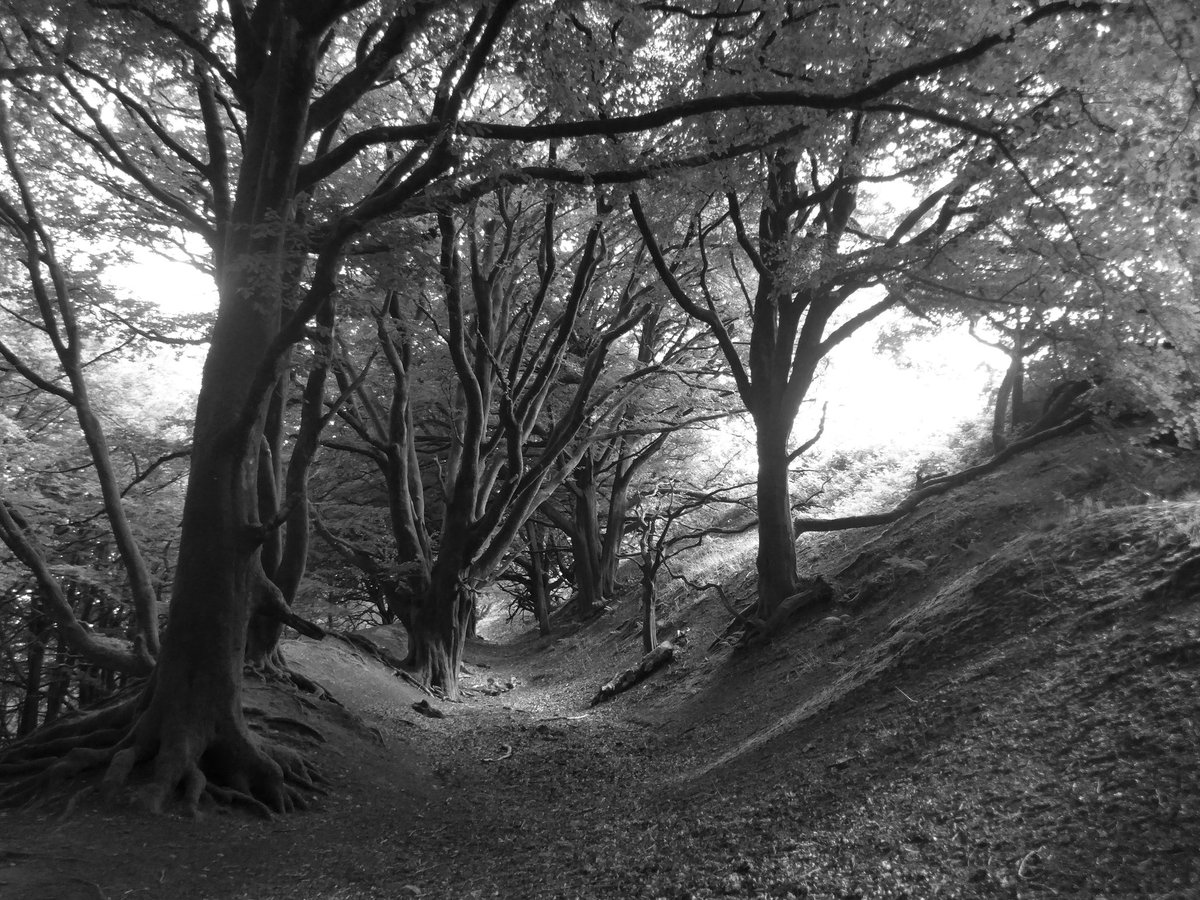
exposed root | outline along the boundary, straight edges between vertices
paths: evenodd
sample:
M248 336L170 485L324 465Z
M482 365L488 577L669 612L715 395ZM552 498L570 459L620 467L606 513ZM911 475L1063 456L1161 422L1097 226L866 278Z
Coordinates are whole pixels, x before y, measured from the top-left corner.
M102 795L108 800L113 800L117 794L121 790L128 784L134 768L144 757L139 751L139 746L135 745L124 748L115 753L108 767L102 780L101 789Z
M240 715L204 721L181 717L173 705L151 702L152 687L142 694L130 696L100 710L43 728L0 755L0 805L27 804L56 794L62 785L100 771L104 773L90 784L98 786L106 803L129 795L151 812L161 813L173 806L195 816L206 798L218 804L241 806L263 816L306 808L312 795L324 793L319 774L299 753L251 734ZM314 741L326 742L325 735L307 723L284 716L267 716L258 711L265 724L286 727Z
M83 746L98 747L113 743L126 733L133 721L140 698L135 695L119 702L82 715L67 718L41 728L6 748L0 755L0 773L4 772L4 765L29 761L53 761L73 749Z
M326 743L327 739L322 732L310 725L288 716L263 716L263 723L280 728L286 728L293 729L309 736L321 743Z
M303 692L314 695L317 699L326 701L338 706L343 705L319 683L293 670L287 669L286 676L293 685Z
M183 802L188 814L193 816L197 814L200 800L208 786L208 779L198 766L192 766L187 772L183 781Z
M304 675L293 670L288 666L280 653L275 652L259 663L245 665L244 672L247 676L253 676L264 682L274 681L288 683L305 693L313 695L319 700L327 701L338 706L343 705L320 684Z
M22 753L12 762L0 763L0 778L42 769L52 764L64 755L76 749L91 748L96 749L110 747L119 742L127 732L127 728L114 728L91 733L84 732L76 736L59 738L23 748L26 752Z
M115 752L115 748L77 748L56 762L29 776L17 780L0 790L0 807L32 803L52 793L69 779L110 762Z
M326 782L324 778L304 757L292 750L275 745L267 745L263 749L267 756L280 767L287 781L302 788L323 795L327 792L322 787Z
M289 749L256 740L244 732L225 735L223 739L204 738L187 730L164 741L158 722L147 722L145 716L124 732L106 728L102 733L109 746L89 746L101 740L99 735L79 734L78 745L55 760L44 756L8 765L5 772L22 776L0 788L0 805L29 804L55 794L60 786L90 771L105 769L99 785L102 797L110 803L130 788L143 764L154 764L149 779L131 791L139 804L151 812L161 813L178 800L185 814L197 815L206 796L219 804L240 806L263 816L307 808L309 801L305 794L325 794L320 775L301 755ZM304 723L281 717L269 717L325 741L324 735ZM61 750L70 740L60 729L50 746ZM68 805L68 814L81 794L77 792Z
M88 786L72 794L67 803L63 811L56 821L59 823L66 821L72 815L81 799L94 792L95 788L92 786Z
M267 820L273 818L273 813L270 807L255 798L247 792L210 784L206 788L207 794L220 804L231 806L244 806Z

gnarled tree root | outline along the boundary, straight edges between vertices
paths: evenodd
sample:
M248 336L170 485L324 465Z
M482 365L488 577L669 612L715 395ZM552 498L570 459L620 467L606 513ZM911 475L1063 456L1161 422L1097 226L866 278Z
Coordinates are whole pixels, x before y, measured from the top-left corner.
M36 734L18 748L18 758L5 764L0 774L18 776L0 788L0 805L21 805L56 795L61 786L91 771L105 768L100 784L102 797L110 801L129 790L145 808L160 814L178 799L186 813L195 815L205 797L220 805L237 805L264 816L307 808L309 794L324 794L320 775L298 752L253 737L245 727L231 727L228 722L206 730L190 722L164 722L147 709L134 718L135 705L120 710L129 722L126 728L113 727L112 715L86 716L45 730L48 736L39 741ZM139 784L135 775L150 766L149 780ZM110 727L92 730L101 719Z
M10 773L8 767L32 763L36 768L44 761L57 759L74 748L108 746L125 733L133 722L140 698L136 695L85 714L72 716L43 727L24 738L6 747L0 755L0 778Z

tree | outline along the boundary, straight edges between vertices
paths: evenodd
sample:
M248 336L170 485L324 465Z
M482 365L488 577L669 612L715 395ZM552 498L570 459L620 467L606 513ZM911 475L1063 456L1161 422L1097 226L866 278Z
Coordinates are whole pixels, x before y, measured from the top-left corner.
M394 580L393 603L410 636L410 663L420 679L457 697L458 673L477 591L493 579L529 517L585 457L593 434L639 385L638 366L613 362L610 352L647 312L608 270L602 199L592 211L574 204L564 207L556 191L541 199L524 191L503 190L457 217L439 214L441 298L420 297L405 303L394 289L374 314L387 371L387 403L377 401L344 367L339 376L344 392L354 400L341 413L358 445L340 439L337 445L368 455L383 475L398 564L405 572ZM422 415L423 429L414 428L414 342L421 322L437 336L421 340L449 357L445 408L438 414ZM435 469L421 441L437 455L438 479L423 478L420 471ZM436 540L428 532L426 509L437 510ZM578 247L564 262L559 246Z
M754 519L749 519L739 526L722 526L719 510L726 505L749 507L748 498L742 495L747 485L726 485L720 483L728 476L724 466L710 472L684 474L685 468L677 458L678 471L685 477L664 477L638 497L637 518L639 529L634 557L640 576L639 591L642 610L642 644L644 652L650 653L659 643L657 628L658 579L663 570L673 577L682 577L671 571L671 561L681 554L700 547L706 538L743 533L754 526ZM690 588L722 588L718 585L694 585L684 579ZM702 473L702 478L691 477Z
M635 520L629 513L630 493L641 473L659 457L672 434L729 416L720 406L730 392L721 385L717 345L686 316L670 315L670 307L655 306L641 323L637 347L637 363L644 373L641 392L622 403L609 428L597 435L556 498L546 503L541 510L570 541L576 612L583 619L589 618L617 593L617 569L622 556L622 545Z
M95 40L57 79L62 95L42 101L57 121L121 174L112 188L129 196L131 182L156 211L182 221L209 242L221 300L199 394L168 636L144 694L120 713L105 711L98 719L133 715L127 731L114 742L111 727L97 734L95 720L74 725L84 746L46 770L52 779L107 762L106 786L122 786L138 765L154 761L147 803L158 809L179 790L190 807L206 793L263 809L288 810L299 798L294 786L311 787L310 773L300 759L253 740L246 727L241 704L242 664L252 615L293 621L283 593L264 567L269 544L289 507L304 500L295 491L273 515L264 516L261 472L273 459L262 454L271 439L268 415L291 347L303 338L308 321L332 307L343 249L370 221L393 212L454 164L446 128L456 121L513 4L486 6L470 19L449 16L438 24L460 37L457 47L436 56L451 66L433 104L431 139L408 155L414 164L392 172L307 239L304 196L317 182L300 165L312 137L326 149L352 106L375 85L392 59L433 26L434 4L387 13L365 39L359 56L323 90L317 86L323 63L339 65L346 47L331 39L333 25L353 12L341 4L260 4L251 9L236 3L227 18L217 9L202 30L151 9L101 10L92 25L111 44ZM185 135L172 135L159 110L137 98L135 83L112 81L112 57L125 45L121 29L131 23L166 46L162 56L146 63L168 70L193 100L196 116ZM111 95L128 117L122 125L152 138L143 156L123 132L109 126L91 97L96 87ZM62 36L52 32L32 37L30 53L60 57ZM165 158L187 173L193 190L177 193L172 175L154 164ZM94 129L89 133L56 103L73 104ZM312 268L302 265L311 249ZM81 91L72 75L90 87Z
M22 516L8 501L0 498L0 538L34 575L45 612L69 635L73 648L94 663L137 674L148 673L159 645L155 590L150 571L135 537L122 501L120 485L103 426L92 403L85 368L90 361L85 357L85 337L79 326L80 315L73 296L69 274L58 258L56 242L35 198L21 161L6 110L0 101L0 145L15 195L0 196L0 219L26 272L34 308L31 320L12 309L9 314L19 321L35 323L31 330L45 336L53 354L52 375L16 349L0 341L0 354L12 369L36 389L66 403L75 415L103 501L103 509L128 578L137 622L134 646L126 650L85 630L76 619L59 580L54 575ZM59 384L59 371L66 385Z
M1047 4L1020 18L1020 48L996 49L1017 39L1017 31L987 33L960 49L876 78L876 61L864 46L848 42L848 56L814 68L810 77L839 82L843 89L823 123L803 123L797 135L764 152L750 187L733 174L725 190L725 210L708 210L710 228L725 220L744 259L726 276L711 261L729 250L712 237L700 244L701 275L690 289L676 278L658 244L655 227L637 192L629 204L660 274L677 304L710 329L723 350L743 404L754 420L758 448L759 580L758 620L770 622L779 606L799 589L788 468L810 445L790 446L791 427L825 357L858 329L904 299L909 274L929 265L947 246L962 241L1017 201L1010 181L997 176L1002 160L1023 176L1003 132L1041 108L1044 98L1018 81L1016 90L1005 95L999 85L1029 64L1020 58L1036 41L1034 24L1069 11ZM866 225L870 210L857 214L861 193L873 182L904 179L925 191L896 219ZM740 319L731 298L741 292L749 334L745 357L734 333ZM896 20L880 20L880 31L909 28L901 9ZM928 96L955 107L952 114L929 109ZM843 20L837 17L828 28L835 44ZM989 52L999 58L992 70L979 63ZM859 292L879 288L871 301L859 301ZM704 193L699 207L709 206L714 194ZM917 91L912 101L902 92L911 86ZM749 203L757 216L744 214Z

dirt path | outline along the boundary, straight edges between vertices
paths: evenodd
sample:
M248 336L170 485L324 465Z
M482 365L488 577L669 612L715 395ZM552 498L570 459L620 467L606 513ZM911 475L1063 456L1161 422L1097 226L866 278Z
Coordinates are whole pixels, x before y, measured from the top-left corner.
M447 717L426 719L411 708L423 696L371 661L334 646L319 650L335 691L353 713L256 684L250 702L277 735L317 756L331 781L331 793L308 812L266 821L216 812L196 821L101 807L85 796L71 816L60 820L61 803L45 812L0 812L0 896L6 900L111 900L125 897L199 900L360 900L364 898L692 898L1158 897L1186 900L1200 896L1200 777L1195 768L1200 701L1194 688L1200 660L1200 606L1189 603L1164 608L1145 629L1063 617L1032 634L1017 634L966 665L926 665L901 680L867 687L847 706L799 731L782 731L730 765L690 778L744 736L726 698L711 696L713 721L676 704L676 719L646 712L674 693L660 686L593 710L584 706L595 681L546 680L547 649L479 648L472 682L486 690L459 704L434 703ZM783 649L758 659L717 661L727 679L750 674L775 681L796 659ZM286 723L301 712L322 731L322 743ZM687 662L670 677L687 684Z

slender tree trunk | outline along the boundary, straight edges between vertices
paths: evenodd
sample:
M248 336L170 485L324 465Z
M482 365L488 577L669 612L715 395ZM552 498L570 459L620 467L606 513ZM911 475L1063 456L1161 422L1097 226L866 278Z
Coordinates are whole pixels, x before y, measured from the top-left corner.
M1014 432L1029 421L1026 413L1024 393L1025 381L1025 370L1024 361L1022 358L1015 360L1016 368L1012 383L1010 403L1012 427Z
M531 518L526 524L530 561L530 591L540 635L547 636L553 632L549 616L549 585L543 557L544 537L536 521Z
M992 436L993 453L998 453L1004 450L1008 445L1010 409L1012 410L1014 419L1018 408L1015 403L1014 388L1020 372L1021 360L1018 349L1014 355L997 391L993 415Z
M657 608L656 573L657 569L651 556L651 551L646 551L643 555L641 568L642 572L641 584L642 614L642 636L643 650L648 653L658 645L657 630Z
M585 619L592 617L603 605L600 574L600 538L598 532L597 491L589 452L584 457L573 473L575 504L572 534L572 546L576 587L578 595L577 606L579 617Z
M26 654L26 669L24 683L24 690L17 727L17 736L24 736L34 731L39 723L42 695L41 686L48 628L43 616L35 609L31 614L28 627L31 638L28 644Z
M69 663L66 642L59 638L56 642L54 667L46 695L46 705L43 722L48 724L58 719L62 712L69 691L72 678L72 669ZM117 673L109 672L109 676L115 679Z

